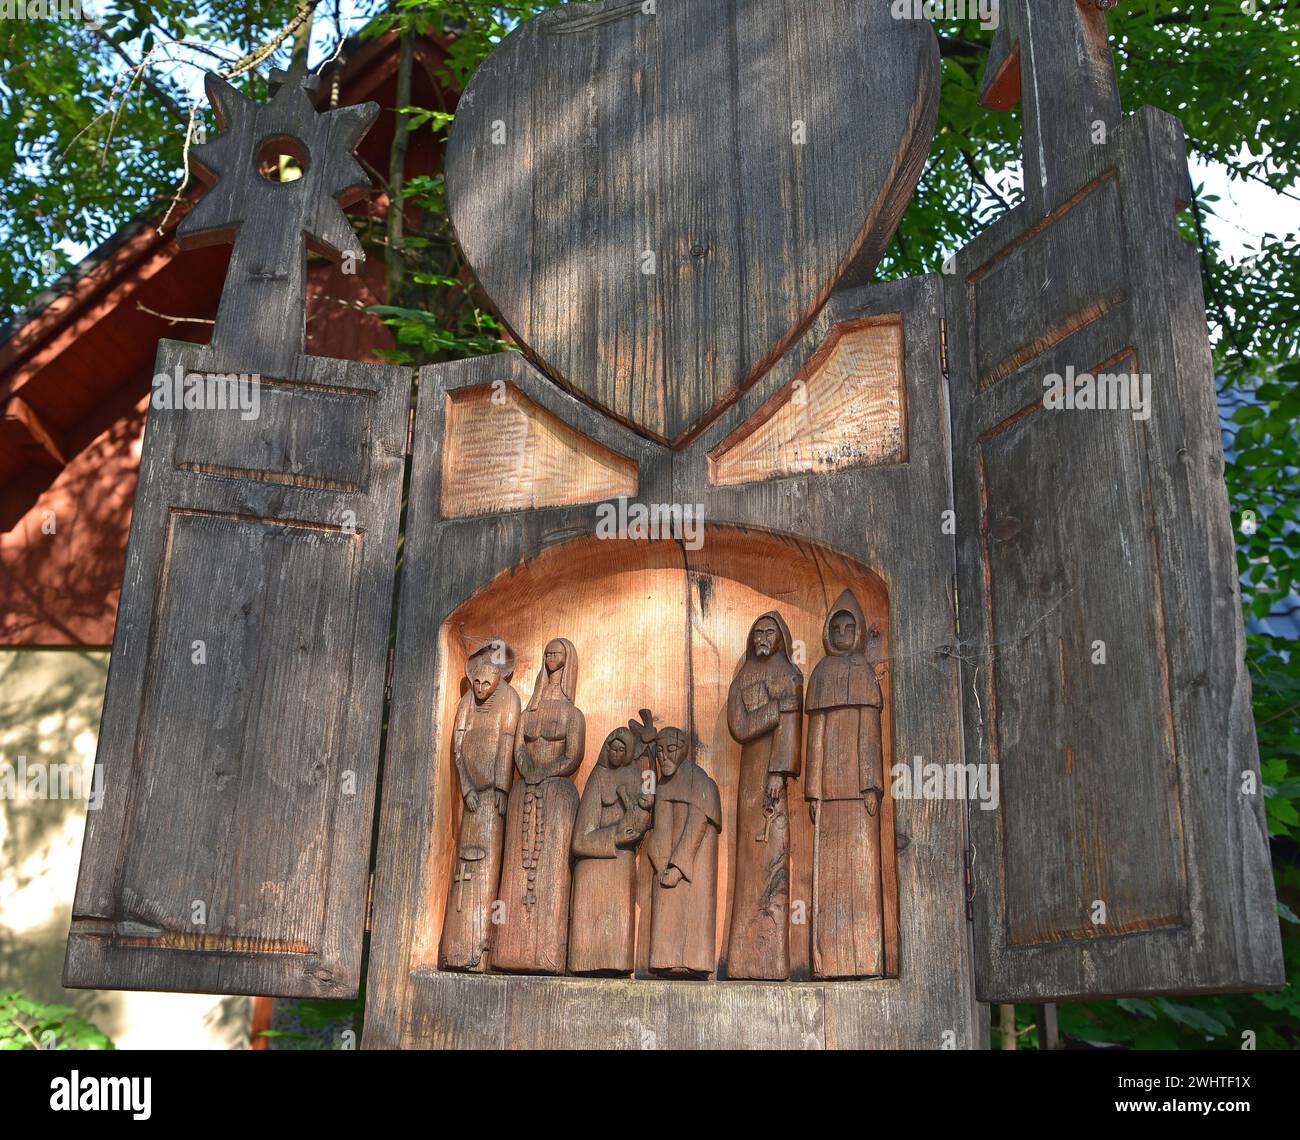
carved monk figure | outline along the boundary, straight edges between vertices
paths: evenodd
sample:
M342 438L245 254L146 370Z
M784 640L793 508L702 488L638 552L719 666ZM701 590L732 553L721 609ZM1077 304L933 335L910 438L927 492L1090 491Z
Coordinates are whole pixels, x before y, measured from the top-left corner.
M654 823L646 849L654 874L651 902L649 968L657 974L682 977L706 977L714 970L718 851L718 838L721 828L720 798L716 783L692 760L686 734L679 728L665 728L658 734L655 744L658 775L654 806Z
M548 643L530 702L521 717L514 760L520 777L511 790L508 802L502 876L498 896L503 906L494 935L491 964L497 969L517 972L563 974L566 968L570 893L570 847L579 798L570 776L580 767L584 750L585 719L574 703L578 662L573 643L561 638Z
M642 769L636 762L636 741L631 728L618 728L609 735L585 784L574 830L572 847L575 860L569 945L569 970L576 974L630 974L635 965L635 905L637 878L637 849L649 825L651 798L642 788Z
M442 969L485 971L490 937L490 908L498 890L506 808L512 773L516 732L520 716L520 698L508 683L514 670L514 652L499 639L475 652L467 662L466 674L470 685L457 706L452 739L453 757L464 807L458 834L454 874L446 904L439 959Z
M726 967L728 977L744 979L784 979L788 977L789 835L787 780L799 774L803 675L791 661L792 641L784 619L775 610L762 615L750 630L745 654L729 689L727 711L730 734L742 745L735 840L735 876Z
M822 637L827 655L813 670L807 691L808 735L804 790L814 825L812 937L812 973L819 978L876 977L884 973L880 822L883 776L881 717L884 698L873 667L863 651L868 633L862 610L852 592L845 591L829 612Z

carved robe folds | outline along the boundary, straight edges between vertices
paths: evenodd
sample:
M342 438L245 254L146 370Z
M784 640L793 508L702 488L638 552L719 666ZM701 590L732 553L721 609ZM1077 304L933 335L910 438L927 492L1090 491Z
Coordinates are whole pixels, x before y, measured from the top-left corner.
M569 970L576 974L631 974L635 961L635 906L637 879L637 849L650 821L647 805L651 802L642 790L642 770L633 760L635 743L632 732L624 727L610 734L584 788L573 836L574 872L569 948Z
M521 718L515 761L520 776L509 793L502 875L498 896L503 906L500 923L494 927L492 962L496 969L529 973L563 974L566 970L570 896L570 847L579 798L570 776L579 768L584 751L585 719L573 703L577 674L577 654L571 642L558 638L548 644L532 697Z
M649 969L657 974L705 978L716 968L715 928L717 891L718 839L721 827L720 797L716 783L687 756L688 746L685 734L676 729L664 729L656 746L660 776L656 791L653 828L645 848L654 872L652 899Z
M883 696L874 670L863 651L867 632L862 610L853 594L844 592L828 615L824 631L825 657L812 672L807 693L808 735L804 791L811 808L815 827L813 864L812 973L819 978L875 977L884 973L880 819L883 778L881 719Z
M792 641L785 620L774 610L757 619L750 631L745 656L730 687L727 706L729 730L741 747L735 847L735 876L726 967L729 978L783 980L789 976L789 832L787 780L799 775L802 710L802 674L790 659Z
M472 655L466 670L471 684L457 706L453 738L454 761L465 806L458 835L454 875L447 900L439 957L441 968L474 971L485 971L490 937L490 908L496 897L501 865L506 799L510 786L515 738L520 716L520 698L507 682L513 671L514 654L499 641Z

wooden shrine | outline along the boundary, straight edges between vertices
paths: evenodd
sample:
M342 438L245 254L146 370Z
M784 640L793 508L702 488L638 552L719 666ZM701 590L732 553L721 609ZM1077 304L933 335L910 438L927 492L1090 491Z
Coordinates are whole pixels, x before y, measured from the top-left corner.
M368 934L367 1047L983 1047L989 1002L1276 987L1283 977L1262 803L1241 776L1258 768L1207 332L1196 258L1175 223L1190 194L1181 127L1159 110L1121 114L1101 3L1005 0L981 98L1023 114L1025 198L935 275L871 283L924 165L935 121L940 69L933 29L881 0L606 0L552 9L509 34L463 92L447 163L448 196L460 246L521 350L410 371L303 355L302 236L339 255L358 251L338 208L364 181L350 155L374 108L315 112L291 72L264 106L210 83L223 131L197 158L216 183L181 229L187 239L236 241L212 345L160 345L159 373L258 375L262 405L255 421L200 405L150 413L100 742L105 804L89 820L65 973L68 985L336 997L356 994ZM1044 401L1045 376L1107 375L1141 407L1060 410ZM258 178L258 144L285 138L307 159L298 183ZM411 470L400 575L395 564L405 462Z

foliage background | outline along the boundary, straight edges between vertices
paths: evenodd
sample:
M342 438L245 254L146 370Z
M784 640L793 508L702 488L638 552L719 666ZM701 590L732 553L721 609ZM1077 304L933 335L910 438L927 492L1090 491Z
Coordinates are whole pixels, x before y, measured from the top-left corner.
M133 216L162 214L180 182L183 143L196 96L195 65L229 69L298 21L272 58L282 66L295 41L313 60L350 32L452 33L447 80L459 86L514 21L553 4L439 0L270 2L133 0L88 5L103 27L34 20L0 23L0 227L8 271L0 277L0 318L15 312L68 267L71 250L95 246ZM1300 363L1296 361L1300 245L1294 232L1267 233L1245 257L1228 257L1210 231L1217 200L1199 188L1183 226L1200 251L1221 392L1232 411L1234 450L1226 477L1236 519L1252 511L1259 524L1238 529L1244 605L1250 622L1249 652L1288 976L1300 979L1300 660L1286 630L1297 608ZM1194 3L1126 0L1110 14L1112 43L1126 109L1149 103L1181 116L1192 154L1224 165L1235 181L1264 183L1280 194L1300 201L1294 159L1300 124L1300 18L1295 0L1208 0ZM939 126L929 164L879 275L886 279L937 270L947 256L1017 201L1018 117L984 111L975 100L990 35L974 20L936 20L943 56L943 89ZM497 327L471 283L447 222L440 177L383 187L422 209L420 224L363 238L386 261L393 289L381 312L398 337L397 361L429 362L494 350ZM1294 982L1280 993L1086 1003L1061 1007L1060 1026L1068 1039L1136 1047L1239 1048L1245 1031L1254 1032L1259 1048L1300 1047L1300 991ZM446 108L404 108L409 130L448 132L452 119ZM1035 1044L1032 1007L1020 1007L1021 1048ZM251 71L238 81L252 94L264 98L264 81Z

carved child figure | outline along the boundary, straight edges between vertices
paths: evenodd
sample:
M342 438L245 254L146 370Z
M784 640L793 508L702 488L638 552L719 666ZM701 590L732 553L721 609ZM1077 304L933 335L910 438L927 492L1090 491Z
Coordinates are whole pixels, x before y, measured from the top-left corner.
M709 976L716 964L715 936L719 837L722 820L718 785L693 761L686 733L679 728L664 728L654 741L658 775L654 806L654 824L646 848L653 870L649 970L660 975L688 978Z
M464 806L457 842L454 876L447 899L439 957L440 968L481 972L487 968L490 927L490 908L496 896L500 871L507 797L510 786L516 733L520 716L520 698L508 683L513 674L515 654L503 641L497 640L474 652L467 663L466 674L470 684L457 707L453 733L453 756Z
M635 906L637 879L637 850L650 822L651 797L642 790L643 774L632 729L620 727L609 734L584 788L573 835L574 872L569 947L569 970L576 974L626 975L633 971L635 956Z

